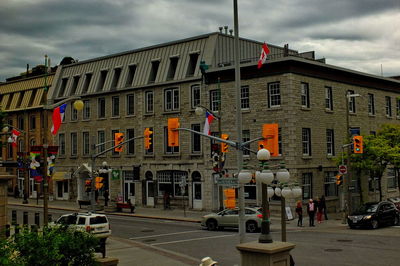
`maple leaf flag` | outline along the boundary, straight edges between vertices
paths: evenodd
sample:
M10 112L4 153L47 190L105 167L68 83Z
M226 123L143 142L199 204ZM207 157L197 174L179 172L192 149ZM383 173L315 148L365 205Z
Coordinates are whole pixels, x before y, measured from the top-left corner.
M267 55L271 52L270 51L266 43L264 43L262 47L261 53L260 57L258 61L258 68L259 70L266 61L267 59Z
M56 107L53 111L52 119L53 123L51 130L52 135L56 135L61 125L65 112L65 111L67 104L63 104L60 106Z
M12 137L11 135L12 141L12 145L13 147L17 147L17 139L19 135L20 137L21 132L17 131L19 130L13 129L12 132Z

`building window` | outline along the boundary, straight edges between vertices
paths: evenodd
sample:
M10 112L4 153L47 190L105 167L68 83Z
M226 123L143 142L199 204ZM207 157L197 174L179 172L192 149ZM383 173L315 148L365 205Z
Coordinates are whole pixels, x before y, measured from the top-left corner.
M197 107L201 102L201 92L200 85L196 84L196 85L191 86L191 108L193 109Z
M78 149L78 145L77 134L76 132L72 133L71 134L71 156L77 156Z
M82 133L83 141L83 155L89 155L90 153L90 147L89 132L84 132Z
M250 108L249 101L249 86L242 86L241 89L241 100L240 98L241 104L241 109L248 109Z
M397 189L398 185L398 179L395 174L395 169L393 168L388 168L387 175L387 189Z
M302 151L304 156L311 156L311 129L309 128L302 128Z
M119 115L120 106L119 105L119 96L116 96L112 97L112 117L118 117Z
M164 127L164 146L165 154L175 154L179 153L179 146L175 147L172 147L168 146L168 127Z
M121 73L122 69L120 68L115 68L114 70L114 74L111 86L111 90L116 90L116 88L117 88Z
M312 186L313 182L312 173L303 173L302 176L302 199L305 200L310 199L313 197L312 190Z
M152 133L150 135L150 140L151 138L150 145L149 149L146 149L145 152L146 155L152 155L154 151L153 152L154 143L155 139L154 141L154 132L152 127L149 128L149 129Z
M23 130L24 130L24 119L21 115L19 118L18 116L18 129Z
M274 107L280 107L281 103L280 87L280 83L279 82L275 82L273 83L269 83L268 86L268 106L269 108Z
M354 94L354 91L352 90L348 90L348 94L347 98L348 97L349 113L356 113L356 106L355 97L351 97L349 96Z
M399 120L400 118L400 98L396 98L396 116Z
M73 82L70 94L71 96L75 95L79 82L80 78L80 76L74 76L73 78Z
M65 145L65 134L63 133L59 133L59 142L58 140L59 146L59 155L64 155L66 154Z
M248 130L243 130L242 133L242 143L246 142L250 140L250 131ZM250 145L247 145L242 148L244 148L243 151L243 155L245 156L249 156L250 154Z
M326 129L326 135L327 151L327 155L335 156L334 141L334 130L332 129Z
M31 117L30 115L30 129L32 130L36 129L36 116L32 115Z
M156 60L151 62L151 70L149 78L148 83L154 83L156 79L159 66L160 62L159 60Z
M153 91L146 91L145 94L145 106L146 110L145 108L146 113L153 113L154 109L152 108L154 108L153 104L154 100L153 95Z
M200 153L201 151L201 137L199 134L191 133L191 152L194 153ZM192 130L198 132L200 132L200 124L192 124L191 127Z
M92 77L92 73L89 73L85 74L85 80L82 92L83 94L87 92L89 88L91 81Z
M392 117L392 112L391 101L391 97L389 96L385 96L385 98L386 106L385 104L386 109L385 107L386 111L386 116L388 117Z
M371 115L375 115L375 107L374 98L374 94L368 94L368 114Z
M198 59L199 55L198 53L193 53L189 55L189 62L187 72L187 77L192 77L194 75Z
M100 77L98 82L96 91L100 92L101 91L104 89L105 82L107 77L108 71L106 70L104 70L100 72Z
M97 144L103 144L98 146L98 152L102 152L105 151L105 132L104 130L100 130L99 132L98 130Z
M172 57L170 58L170 62L169 69L167 75L167 80L173 80L175 76L176 71L179 58L180 57Z
M77 121L78 117L78 112L73 106L72 104L71 107L71 121Z
M105 98L99 98L98 101L98 118L105 118L105 112L106 110L105 105L106 107L105 100L106 102Z
M86 120L90 119L90 100L84 100L83 103L84 101L83 117L84 120Z
M130 65L128 69L128 74L125 85L127 87L133 86L132 85L135 74L136 70L136 65Z
M328 110L332 111L333 109L333 96L332 87L330 87L326 86L325 89L325 108Z
M114 140L115 140L115 134L121 132L118 130L112 130L111 133L112 138L113 142L112 141L113 145L114 147L116 144ZM113 148L112 153L112 155L119 155L120 153L115 151Z
M58 96L59 97L65 96L64 95L67 85L68 81L68 78L63 78L61 82L61 84Z
M165 111L174 111L179 110L179 89L177 88L171 88L169 89L165 89L164 92L164 105Z
M327 197L336 196L338 196L338 187L336 184L336 178L337 172L335 171L327 171L326 173L325 171L324 188L325 194L323 194Z
M211 90L210 93L210 110L215 112L219 111L219 105L220 99L218 90Z
M135 107L134 102L134 94L128 94L126 97L126 103L127 109L126 107L127 113L127 115L134 115L134 111Z
M302 107L307 108L311 107L310 106L309 91L309 84L307 83L301 83L301 103Z
M135 142L136 141L132 140L128 142L126 148L127 146L127 154L129 155L133 155L135 152ZM134 129L127 129L127 136L126 140L128 140L134 138Z

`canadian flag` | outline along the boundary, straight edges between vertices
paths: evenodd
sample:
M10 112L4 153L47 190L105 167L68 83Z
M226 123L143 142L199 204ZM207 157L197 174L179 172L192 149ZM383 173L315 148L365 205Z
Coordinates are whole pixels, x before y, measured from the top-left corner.
M19 135L20 137L21 132L17 131L19 130L13 129L12 132L12 137L11 135L12 141L12 145L13 147L17 147L17 139Z
M271 52L270 51L266 43L264 43L262 47L261 53L260 57L258 61L258 68L259 70L266 61L267 59L267 55Z

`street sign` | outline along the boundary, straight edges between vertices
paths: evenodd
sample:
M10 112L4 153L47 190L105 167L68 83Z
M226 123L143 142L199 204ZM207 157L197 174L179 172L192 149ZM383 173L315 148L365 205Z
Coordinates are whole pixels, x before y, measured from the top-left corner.
M227 186L238 186L238 179L236 178L217 178L217 183L218 185Z
M340 165L339 168L339 172L342 174L347 174L347 166L345 165Z

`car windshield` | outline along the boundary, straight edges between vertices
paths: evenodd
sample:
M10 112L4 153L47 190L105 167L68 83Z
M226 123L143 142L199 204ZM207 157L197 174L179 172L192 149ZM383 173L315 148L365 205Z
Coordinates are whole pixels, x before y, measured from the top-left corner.
M375 204L370 203L372 204L368 204L362 205L357 209L356 213L362 214L363 213L373 213L377 211L378 205L379 204L373 203Z

